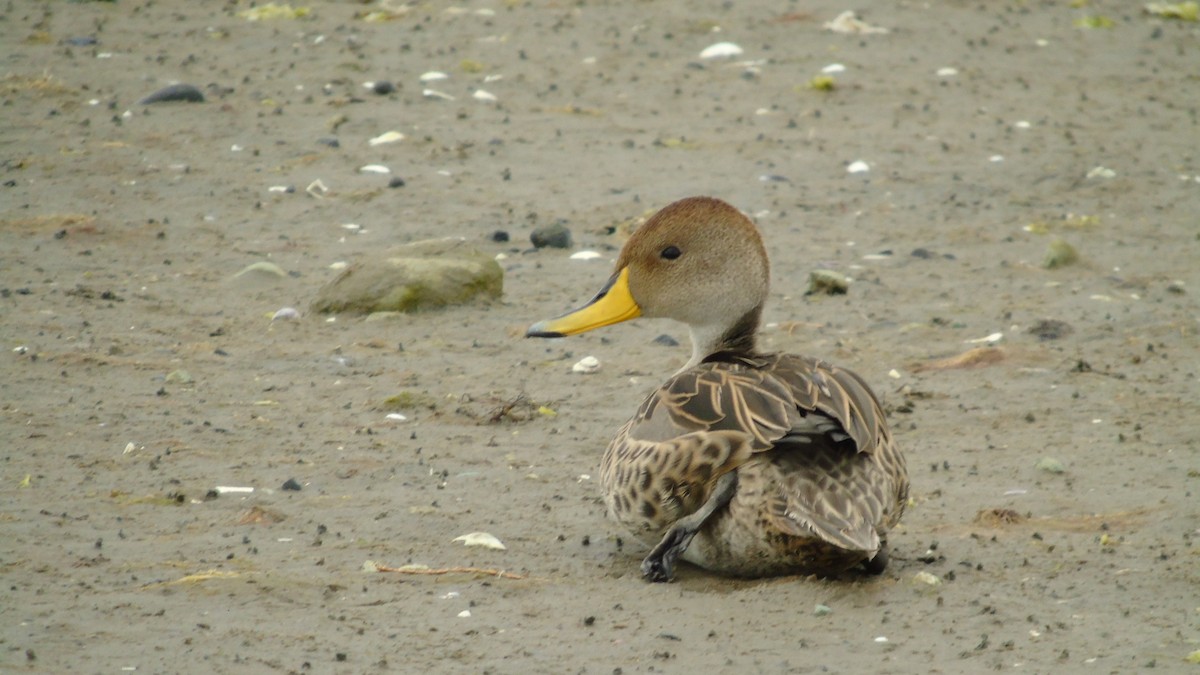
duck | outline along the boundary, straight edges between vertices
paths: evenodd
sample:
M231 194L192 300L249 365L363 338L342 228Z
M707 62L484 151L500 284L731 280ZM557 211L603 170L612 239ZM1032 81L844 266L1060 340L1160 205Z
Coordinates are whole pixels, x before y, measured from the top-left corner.
M764 241L750 218L724 200L701 196L681 199L658 211L630 236L618 255L613 273L595 296L579 309L528 326L526 337L555 338L570 336L638 318L668 318L687 324L693 352L686 364L647 397L609 443L602 457L599 483L609 515L650 549L639 568L646 581L672 581L680 560L725 576L752 578L791 575L836 577L855 568L866 574L880 575L888 565L887 534L898 525L908 501L909 485L905 460L890 430L881 403L862 376L818 358L759 350L757 338L769 289L770 267Z

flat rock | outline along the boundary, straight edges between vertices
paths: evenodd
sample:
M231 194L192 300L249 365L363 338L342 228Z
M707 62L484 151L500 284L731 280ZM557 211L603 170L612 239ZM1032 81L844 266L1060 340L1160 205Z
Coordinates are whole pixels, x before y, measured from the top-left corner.
M312 305L314 312L364 314L380 312L413 312L465 303L479 297L494 299L501 296L503 288L503 271L492 257L467 244L464 238L452 237L416 242L393 249L382 256L355 263L320 290Z

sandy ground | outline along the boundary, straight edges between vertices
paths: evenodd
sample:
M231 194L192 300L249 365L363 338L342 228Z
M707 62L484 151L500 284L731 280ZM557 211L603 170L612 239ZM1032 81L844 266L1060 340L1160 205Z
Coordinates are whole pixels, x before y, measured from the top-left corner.
M307 19L251 22L237 16L248 4L161 0L74 4L9 0L1 16L0 308L0 672L172 672L731 673L1196 672L1185 659L1200 647L1200 308L1199 25L1144 16L1137 2L861 3L854 8L890 34L847 36L821 30L847 6L825 2L483 2L402 6L393 21L365 21L383 5L315 1ZM595 478L603 445L651 387L686 360L686 333L677 325L642 321L559 342L522 340L523 326L579 304L604 281L627 222L692 193L723 197L756 218L774 262L766 346L821 356L860 370L881 394L909 459L914 501L893 541L893 564L881 578L728 580L685 565L674 584L646 585L636 572L643 551L605 519ZM505 258L504 300L384 321L310 315L306 307L338 261L352 262L390 245L458 234ZM597 261L528 245L531 229L562 220ZM521 578L364 572L366 563L505 570ZM847 296L804 296L809 272L826 266L854 277ZM137 106L140 98L176 80L202 88L207 102ZM1058 237L1079 250L1078 263L1048 271L1042 256ZM495 534L507 551L467 548L452 539L475 530ZM725 39L743 47L742 57L701 61L700 50ZM273 282L234 274L264 260L290 274ZM832 92L808 87L832 63L844 64ZM387 398L412 400L406 421L388 420ZM590 377L570 372L585 354L604 364ZM406 139L372 147L367 140L394 129ZM299 321L271 321L287 305L302 310ZM209 494L217 486L255 487L253 494ZM382 79L397 87L384 96L362 86ZM1111 19L1110 28L1079 28L1087 16ZM389 165L392 176L359 173L365 164ZM965 353L996 332L995 351ZM319 178L330 191L318 199L304 189ZM422 85L419 75L436 69L450 78ZM672 349L653 340L664 333L685 343Z

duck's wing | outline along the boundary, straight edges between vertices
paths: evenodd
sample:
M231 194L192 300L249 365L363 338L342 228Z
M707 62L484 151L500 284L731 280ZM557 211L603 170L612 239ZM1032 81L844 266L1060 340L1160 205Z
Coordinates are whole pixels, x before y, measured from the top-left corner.
M793 355L770 355L710 361L674 377L646 400L624 431L626 446L659 455L659 464L671 464L674 483L683 475L694 500L707 494L704 484L762 454L752 471L743 472L741 492L762 499L761 507L780 531L799 536L817 536L846 549L872 551L879 549L878 533L900 518L895 503L902 484L907 491L903 467L878 401L858 374L812 359Z

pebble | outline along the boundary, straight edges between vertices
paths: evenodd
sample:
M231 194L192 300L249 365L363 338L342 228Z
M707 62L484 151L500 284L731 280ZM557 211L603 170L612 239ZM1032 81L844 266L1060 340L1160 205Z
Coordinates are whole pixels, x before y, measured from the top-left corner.
M667 334L662 334L653 339L653 343L656 344L671 347L679 346L679 341Z
M165 87L149 94L137 102L141 105L147 105L164 102L182 102L197 103L206 101L203 94L199 89L192 85L179 83Z
M282 484L281 489L287 491L298 491L302 490L301 484L293 478L290 478Z
M573 260L589 260L603 257L599 252L590 250L584 250L573 253L569 258Z
M332 148L340 148L340 143L338 139L334 137L322 137L317 139L317 143Z
M1052 457L1044 457L1037 462L1036 467L1038 469L1050 473L1057 474L1061 474L1065 472L1065 468L1062 462Z
M375 164L368 165L365 165L359 168L360 173L390 174L391 170L387 166Z
M869 172L870 168L868 164L865 161L859 160L853 162L847 166L847 172L852 174Z
M825 616L832 613L832 609L828 606L823 604L817 604L814 609L814 616Z
M492 240L498 244L502 244L508 240L508 233L503 230L497 230L492 233Z
M393 93L396 91L396 87L392 82L385 80L373 82L371 88L374 93L380 95L385 95Z
M349 267L319 291L311 306L314 312L325 313L371 314L377 312L409 312L464 303L477 297L500 298L503 286L503 270L492 257L476 249L459 237L449 237L406 244L365 259Z
M805 295L823 294L828 295L838 295L848 293L849 280L846 276L831 270L821 269L810 272L809 287Z
M272 316L272 321L279 320L292 320L300 318L300 313L295 308L289 307L285 307L276 311Z
M403 187L406 185L406 181L402 178L397 176L391 178L388 183L388 188L396 188Z
M1055 269L1077 263L1079 256L1075 248L1064 240L1060 239L1056 239L1049 244L1043 261L1043 267L1047 269Z
M1029 328L1027 332L1037 337L1042 341L1059 339L1072 333L1073 329L1069 323L1060 320L1044 319L1038 321Z
M164 381L169 384L191 384L194 380L188 371L182 369L178 369L167 374Z
M548 226L536 229L531 233L530 238L533 245L538 249L548 247L566 249L572 245L572 238L570 230L559 222Z

